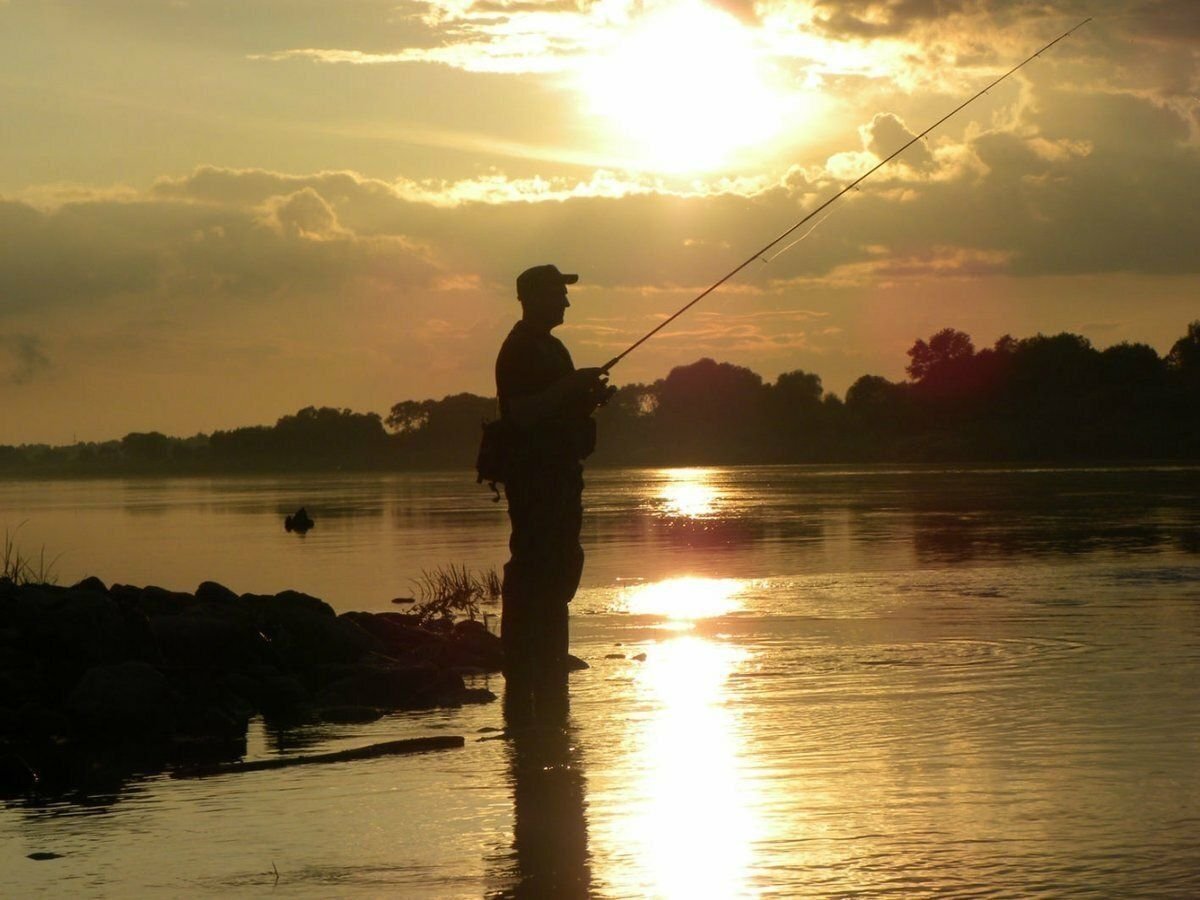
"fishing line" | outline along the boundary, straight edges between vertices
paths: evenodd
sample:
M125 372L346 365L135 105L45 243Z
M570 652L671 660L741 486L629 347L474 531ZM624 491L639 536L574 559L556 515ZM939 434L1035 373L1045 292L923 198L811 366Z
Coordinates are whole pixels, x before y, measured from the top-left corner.
M775 238L754 253L695 297L602 367L602 372L607 373L626 356L701 300L756 260L771 261L763 257L767 252L866 179L911 146L925 137L953 116L998 85L1024 66L1091 21L1093 17L1089 17L1063 33L1017 64L915 136L856 179L845 186ZM798 239L770 258L773 259L811 233L812 228Z
M813 224L808 230L804 232L797 238L768 257L764 256L760 257L764 264L770 263L804 240L810 235L833 214L834 210L831 209L827 214Z

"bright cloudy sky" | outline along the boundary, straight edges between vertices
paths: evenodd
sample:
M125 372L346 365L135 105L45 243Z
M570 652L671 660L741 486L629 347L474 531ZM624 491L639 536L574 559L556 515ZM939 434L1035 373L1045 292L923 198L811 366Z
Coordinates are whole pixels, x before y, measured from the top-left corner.
M0 443L95 441L151 428L178 435L265 422L310 404L386 412L392 403L464 391L491 394L495 349L518 313L512 280L523 267L549 261L582 274L562 336L581 366L607 360L847 182L1028 54L1091 14L1093 20L834 205L802 241L768 262L756 262L614 370L614 383L652 380L704 355L750 367L769 379L794 368L815 372L838 394L865 372L900 379L912 340L953 325L987 346L1000 336L1075 331L1099 346L1142 340L1164 353L1200 313L1200 1L1002 0L574 0L0 0Z

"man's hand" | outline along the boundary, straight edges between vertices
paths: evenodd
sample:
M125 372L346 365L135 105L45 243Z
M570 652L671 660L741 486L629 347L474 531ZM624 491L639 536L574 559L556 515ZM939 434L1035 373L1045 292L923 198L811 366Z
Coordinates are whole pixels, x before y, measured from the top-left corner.
M597 367L588 367L575 370L573 377L575 386L582 390L593 390L597 384L603 385L607 378L607 374L603 368Z
M512 396L509 402L510 414L518 426L523 428L532 427L538 422L568 410L589 416L599 405L603 405L616 390L607 384L607 373L601 367L590 367L576 370L563 376L548 388L535 394Z
M585 401L588 414L599 406L604 405L611 396L616 393L616 388L607 383L608 374L603 368L595 367L577 369L573 375L573 385Z

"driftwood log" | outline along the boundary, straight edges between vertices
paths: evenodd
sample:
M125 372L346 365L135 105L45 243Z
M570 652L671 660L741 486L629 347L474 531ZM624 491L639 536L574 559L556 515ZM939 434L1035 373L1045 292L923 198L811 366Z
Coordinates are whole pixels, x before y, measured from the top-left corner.
M415 753L464 747L465 739L461 736L432 736L383 742L363 747L326 753L255 761L221 763L177 769L171 775L177 779L200 778L228 774L278 769L303 765L363 760L392 755Z

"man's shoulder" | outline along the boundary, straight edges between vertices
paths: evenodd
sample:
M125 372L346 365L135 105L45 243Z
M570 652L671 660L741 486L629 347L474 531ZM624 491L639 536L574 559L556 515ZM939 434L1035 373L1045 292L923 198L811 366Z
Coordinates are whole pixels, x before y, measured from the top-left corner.
M526 356L533 345L531 333L526 329L521 327L521 322L518 322L510 331L501 344L498 356L498 362Z
M530 328L522 321L518 321L513 327L502 343L500 350L500 356L516 354L537 353L544 353L548 351L555 354L567 353L566 347L558 338L549 333Z

